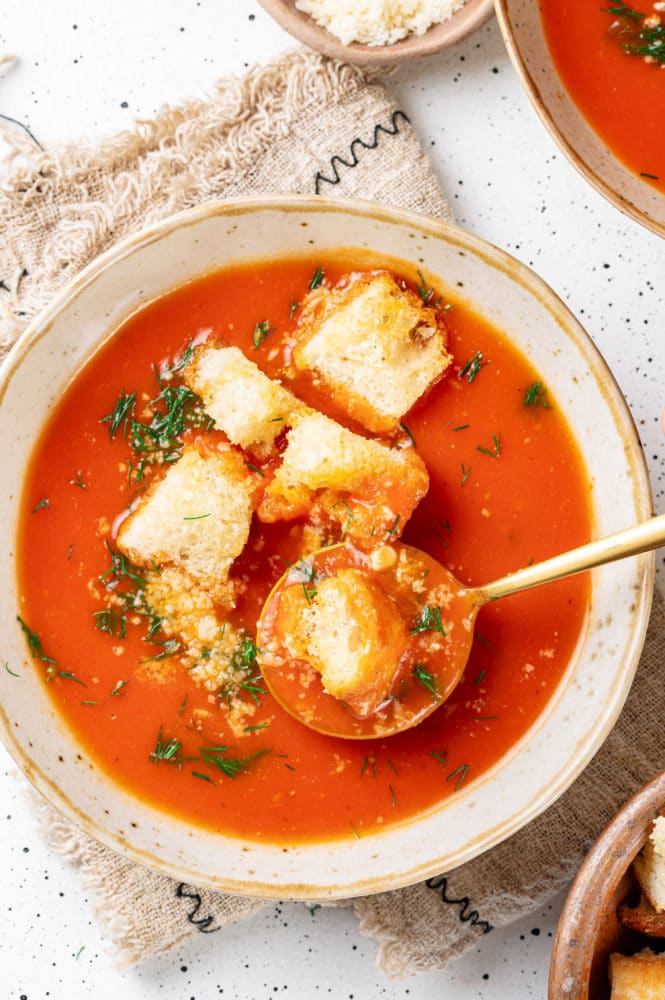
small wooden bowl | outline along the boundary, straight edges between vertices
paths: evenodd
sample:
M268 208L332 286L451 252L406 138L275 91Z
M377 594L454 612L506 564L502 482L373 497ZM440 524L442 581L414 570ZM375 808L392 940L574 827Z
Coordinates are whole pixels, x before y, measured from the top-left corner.
M661 772L631 798L605 828L587 855L571 887L560 917L551 958L548 995L551 1000L610 1000L610 985L608 975L610 953L615 952L631 954L648 945L650 939L626 930L617 918L617 908L634 894L635 883L630 873L631 863L649 836L654 818L665 808L665 772Z
M437 53L455 44L489 20L494 11L493 0L469 0L448 20L434 25L422 35L412 35L391 45L373 46L354 43L346 45L332 33L317 24L313 18L297 9L294 0L258 0L262 7L288 32L305 45L330 57L365 67L392 65L404 61Z

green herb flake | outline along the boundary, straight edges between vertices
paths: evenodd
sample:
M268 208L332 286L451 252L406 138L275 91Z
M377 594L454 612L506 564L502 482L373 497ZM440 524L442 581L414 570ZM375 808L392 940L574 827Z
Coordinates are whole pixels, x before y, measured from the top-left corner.
M407 436L409 439L413 448L417 450L417 446L415 438L413 434L409 428L404 422L400 422L399 426Z
M314 290L318 288L322 283L324 279L325 273L323 267L318 267L313 276L309 284L310 290Z
M446 766L447 762L447 751L443 750L431 750L431 756L435 758L442 766Z
M269 725L269 721L265 721L258 724L252 726L248 726L244 727L244 732L248 733L253 732L264 729Z
M84 687L87 687L87 684L75 675L74 673L65 671L58 671L57 676L61 678L73 681Z
M459 376L460 380L466 378L468 385L472 383L480 371L488 362L484 361L482 352L477 352L465 364L460 371Z
M20 674L16 672L11 669L7 660L3 661L5 670L11 677L19 678Z
M526 391L523 402L524 407L533 408L540 406L545 409L551 408L550 404L547 399L547 390L541 381L535 381Z
M434 700L440 700L441 696L438 691L436 685L436 679L434 675L430 673L420 664L415 664L412 671L414 676L431 694Z
M477 686L481 684L484 679L486 675L486 671L484 670L479 673L479 674L475 679L473 682L474 686Z
M299 302L294 300L291 298L290 302L289 315L289 319L292 319L295 313L300 306Z
M428 306L432 305L438 307L442 300L440 296L434 300L435 292L433 287L428 288L423 273L419 270L416 271L419 279L419 283L417 286L417 291L423 301L424 305ZM452 306L447 306L446 309L452 308Z
M394 522L391 528L387 532L388 535L392 535L396 533L398 528L399 522L401 519L401 514L397 514Z
M501 445L500 438L496 435L492 435L492 440L495 447L491 450L479 445L476 446L476 450L492 458L499 458L501 455Z
M386 759L386 763L389 768L398 776L399 776L399 771L395 764L389 759Z
M158 764L163 761L180 765L181 761L177 754L182 744L179 739L173 738L166 740L163 734L163 728L160 726L155 748L149 755L149 760L154 763Z
M45 654L40 637L28 627L21 617L17 615L16 618L27 639L31 655L35 658L50 664L56 664L56 660Z
M389 784L388 787L390 792L391 798L392 806L394 809L397 805L397 801L394 789L393 788L392 784Z
M264 478L265 474L259 467L249 462L245 462L246 466L252 471L260 476Z
M234 778L247 769L260 758L271 751L266 747L253 754L238 758L226 756L231 747L225 746L205 747L199 749L199 753L202 760L219 770L225 777Z
M441 608L437 606L425 605L418 614L409 635L413 635L427 631L434 631L438 632L445 637L446 633L441 621Z
M210 783L215 784L213 780L209 775L199 772L192 770L191 774L196 778L206 781Z
M123 387L116 402L113 410L107 415L100 420L100 424L108 423L109 435L112 441L118 430L122 427L123 438L127 436L127 432L129 421L134 409L136 398L136 391L126 395Z
M70 485L72 485L82 489L86 489L86 484L82 474L81 469L77 471L76 478L69 481Z
M647 62L662 67L665 63L665 25L659 19L646 18L644 14L636 11L626 5L618 4L605 9L601 8L601 12L609 14L616 19L610 25L607 32L608 36L619 44L627 55L640 57Z
M267 319L256 324L253 334L253 349L256 351L275 330Z
M51 506L50 500L46 497L42 497L35 507L32 509L32 513L36 513L41 509L47 508Z
M185 521L194 521L203 519L207 518L211 516L210 512L204 513L196 515L192 515L184 516L183 519Z
M462 476L460 485L463 487L468 479L471 472L471 467L466 468L463 462L461 468Z
M470 769L469 764L463 764L448 775L445 781L450 781L456 778L458 779L455 785L455 791L459 790L465 779Z
M129 684L129 680L118 680L116 684L112 690L111 689L110 695L115 697L120 696L127 696L127 692L122 689Z

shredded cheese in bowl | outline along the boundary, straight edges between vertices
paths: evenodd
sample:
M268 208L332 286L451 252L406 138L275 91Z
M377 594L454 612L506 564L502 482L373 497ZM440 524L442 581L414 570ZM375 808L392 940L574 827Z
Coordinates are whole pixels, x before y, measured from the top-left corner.
M447 20L464 5L465 0L296 0L296 7L313 18L317 23L335 35L345 44L355 42L372 46L390 45L412 34L422 35L434 24Z

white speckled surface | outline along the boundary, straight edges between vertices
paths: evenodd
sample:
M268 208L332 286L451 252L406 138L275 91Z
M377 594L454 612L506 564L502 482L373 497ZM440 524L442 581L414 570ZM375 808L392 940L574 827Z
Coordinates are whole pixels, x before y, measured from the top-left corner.
M438 57L400 69L392 85L419 132L461 225L516 255L548 281L587 328L616 374L638 424L651 473L657 512L665 511L665 438L660 424L665 401L665 243L620 214L589 188L553 145L522 92L493 21L465 43ZM252 921L211 936L201 936L185 948L128 971L119 971L108 954L75 871L43 845L19 775L0 749L0 875L0 1000L80 1000L122 1000L292 997L371 998L515 1000L545 996L551 936L562 900L558 897L527 920L484 937L481 947L446 971L394 985L378 978L373 965L375 946L359 936L354 918L345 910L321 909L312 914L300 905L270 906ZM216 78L277 54L292 43L253 0L232 4L225 0L115 0L114 5L86 4L79 0L5 0L0 25L0 54L14 52L22 63L0 84L0 112L26 123L41 140L110 134L167 101L204 93ZM657 558L658 575L663 581L663 551Z

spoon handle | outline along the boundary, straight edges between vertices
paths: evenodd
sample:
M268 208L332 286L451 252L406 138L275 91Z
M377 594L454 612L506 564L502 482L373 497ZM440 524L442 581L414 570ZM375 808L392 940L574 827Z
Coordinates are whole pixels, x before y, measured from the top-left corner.
M475 588L471 591L478 605L575 574L596 566L655 549L665 543L665 513L641 523L556 556L550 559L515 572L486 585Z

